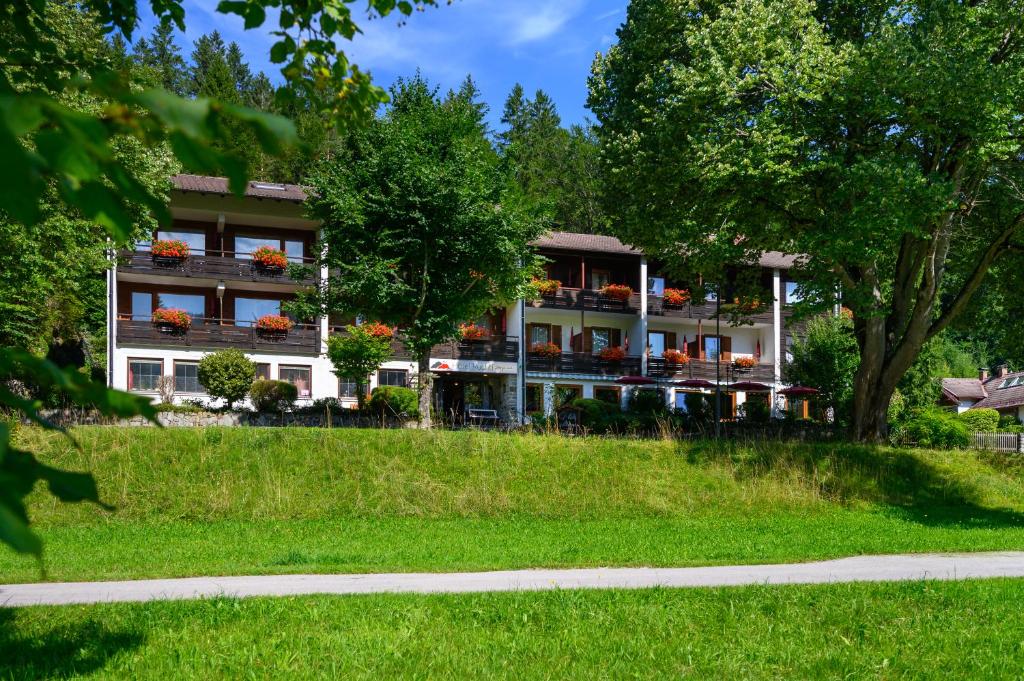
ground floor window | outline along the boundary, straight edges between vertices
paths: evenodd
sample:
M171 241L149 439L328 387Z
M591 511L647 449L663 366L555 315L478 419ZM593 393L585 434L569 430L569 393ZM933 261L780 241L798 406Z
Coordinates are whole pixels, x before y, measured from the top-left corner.
M345 378L339 378L339 398L346 398L355 399L358 395L358 384L353 380Z
M296 386L299 398L307 398L311 397L311 368L307 366L285 366L283 365L279 367L279 379L292 384Z
M616 387L611 387L603 386L594 388L594 398L611 404L618 405L621 403L621 390Z
M270 380L271 376L271 365L268 363L255 363L255 376L256 380Z
M132 391L156 391L163 372L163 360L139 359L131 359L128 365L128 389Z
M378 385L383 386L408 387L409 383L408 376L408 372L404 370L384 369L378 370Z
M543 411L544 407L544 389L543 384L526 384L525 409L526 413L538 413Z
M569 404L574 400L582 397L582 386L578 385L555 385L555 407L556 409Z
M199 383L198 372L198 362L182 362L176 361L174 364L174 373L175 391L181 393L205 393L205 388Z

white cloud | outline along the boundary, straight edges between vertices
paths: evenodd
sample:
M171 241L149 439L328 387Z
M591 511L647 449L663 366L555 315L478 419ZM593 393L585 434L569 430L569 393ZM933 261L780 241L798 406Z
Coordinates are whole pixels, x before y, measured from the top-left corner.
M505 13L505 19L509 22L508 43L512 45L519 45L548 38L561 31L564 26L576 15L579 9L579 2L563 2L556 3L540 3L542 6L531 9L528 3L518 3L514 13Z

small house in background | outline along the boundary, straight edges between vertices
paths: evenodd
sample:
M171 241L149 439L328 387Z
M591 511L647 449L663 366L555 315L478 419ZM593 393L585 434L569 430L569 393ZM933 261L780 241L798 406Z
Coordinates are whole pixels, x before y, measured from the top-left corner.
M987 408L996 409L1000 414L1012 416L1024 423L1024 372L1009 372L1008 367L1004 365L996 368L995 372L990 376L987 369L980 369L978 378L946 378L942 380L942 389L941 404L955 408L957 413L977 408Z

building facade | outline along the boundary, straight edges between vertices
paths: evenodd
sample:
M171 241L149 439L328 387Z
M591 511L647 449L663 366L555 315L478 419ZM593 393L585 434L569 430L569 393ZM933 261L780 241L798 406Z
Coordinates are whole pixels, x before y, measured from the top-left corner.
M667 403L684 408L686 393L711 392L715 383L727 387L722 413L732 416L749 398L775 403L775 392L785 385L785 350L797 330L787 311L796 287L786 276L793 259L781 254L766 254L753 276L762 283L764 297L740 302L722 286L722 300L680 300L692 286L664 277L658 264L612 237L554 232L533 244L545 260L549 287L535 300L523 300L474 322L485 329L484 338L458 341L433 348L434 405L441 417L460 421L471 408L494 411L505 422L518 422L533 413L549 413L574 395L626 404L630 385L644 384L662 388ZM256 327L261 316L282 314L281 305L327 274L316 268L317 225L304 217L301 186L251 182L243 199L230 194L224 178L176 175L170 205L174 224L153 235L154 239L183 241L188 247L188 258L160 257L146 241L118 254L108 277L108 374L111 387L154 395L173 393L173 400L208 400L197 378L198 361L207 353L224 348L241 348L257 365L257 376L291 382L297 386L300 404L333 397L355 406L354 386L338 380L325 353L328 336L344 332L345 320L326 317L294 324L285 334ZM370 385L415 386L417 365L396 339L392 358L370 377ZM301 270L261 267L252 257L262 246L283 252L290 264L305 265ZM154 321L154 310L183 309L192 319L188 330L170 329ZM739 323L733 325L737 305L743 305Z

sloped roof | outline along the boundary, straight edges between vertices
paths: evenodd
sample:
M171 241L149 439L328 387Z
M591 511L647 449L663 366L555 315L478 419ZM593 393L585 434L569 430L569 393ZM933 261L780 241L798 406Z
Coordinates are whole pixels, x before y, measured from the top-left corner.
M179 191L214 194L226 196L231 194L227 178L186 174L179 174L171 177L173 188ZM294 202L302 202L308 197L305 189L299 185L250 181L246 187L245 196L264 199L273 199Z
M625 245L619 239L610 236L553 231L547 233L534 241L532 245L539 248L548 248L566 250L619 254L640 255L640 251Z
M1024 372L1013 372L1000 377L991 377L984 385L987 396L971 408L984 408L1005 409L1017 407L1024 405ZM1007 381L1012 383L1012 387L1000 388Z
M944 378L941 383L943 392L950 396L954 401L975 400L983 400L987 395L985 388L981 381L977 378Z

